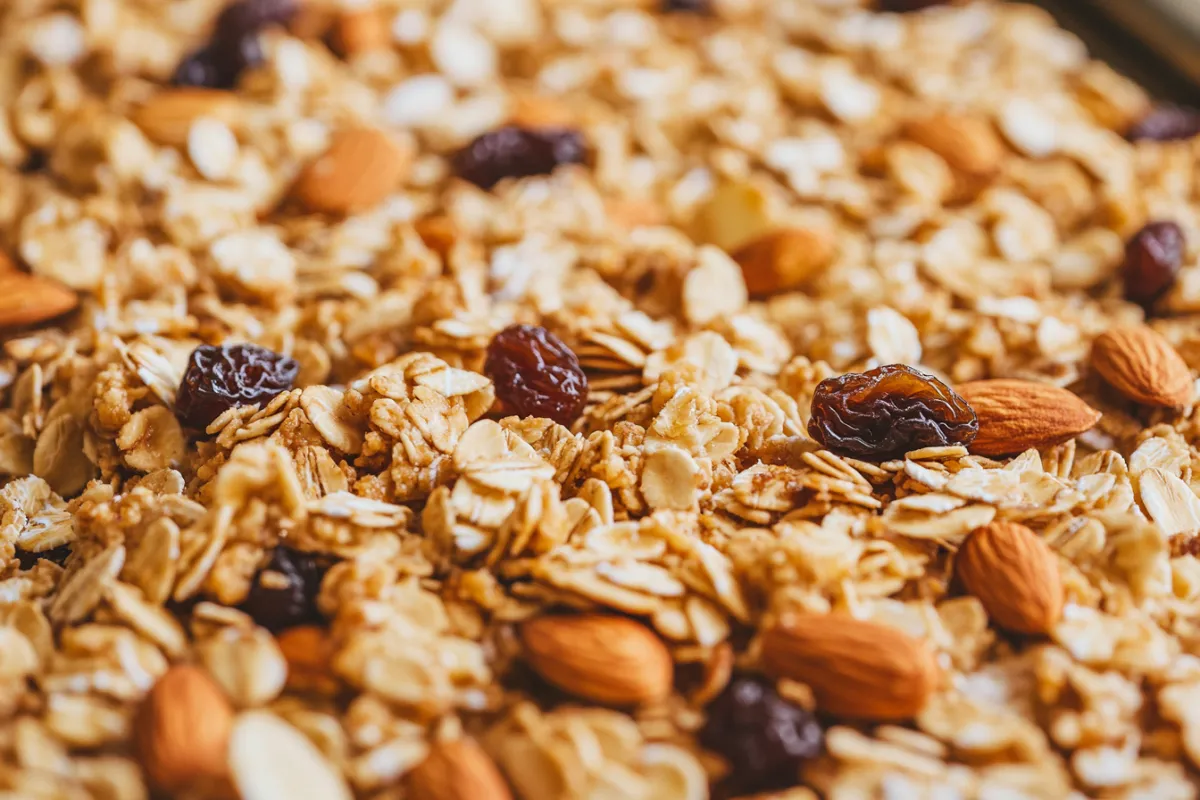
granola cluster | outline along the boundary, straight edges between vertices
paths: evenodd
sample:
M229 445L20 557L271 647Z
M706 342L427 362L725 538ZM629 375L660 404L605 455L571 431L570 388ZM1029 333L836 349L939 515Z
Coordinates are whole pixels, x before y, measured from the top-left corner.
M0 796L40 800L180 798L262 800L703 800L707 798L1197 798L1200 785L1200 424L1192 394L1200 358L1200 144L1193 130L1145 137L1152 101L1036 8L997 0L364 0L5 0L0 7L0 476ZM809 435L813 398L823 380L898 363L922 371L979 415L978 443L920 447L879 461ZM510 325L540 326L571 349L586 379L586 405L557 419L516 414L486 370L489 343ZM261 374L213 354L243 343L267 349L288 374Z

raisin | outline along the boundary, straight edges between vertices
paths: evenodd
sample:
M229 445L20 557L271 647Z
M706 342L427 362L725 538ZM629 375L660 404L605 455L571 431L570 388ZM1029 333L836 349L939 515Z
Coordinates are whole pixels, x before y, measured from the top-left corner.
M176 398L176 415L183 424L195 428L205 428L224 411L235 406L259 403L264 404L279 394L292 388L299 369L298 361L250 343L218 346L202 345L193 350Z
M274 633L299 625L320 622L322 618L317 608L316 600L326 568L313 554L296 550L284 544L276 547L266 568L257 575L241 608L259 624Z
M494 384L497 398L511 411L522 416L546 417L568 427L580 414L587 402L588 381L574 352L556 336L542 327L527 325L511 325L494 336L487 349L484 370Z
M64 565L71 553L71 545L67 543L43 552L33 552L18 550L17 554L20 570L30 570L41 560L47 560L60 566Z
M1186 247L1183 230L1176 223L1169 221L1155 221L1147 224L1127 242L1122 272L1125 298L1147 308L1172 287L1181 268Z
M298 11L297 0L241 0L230 4L223 9L217 19L213 39L225 41L235 41L257 34L265 28L272 25L284 26L289 23Z
M925 447L969 444L979 431L976 413L963 398L939 380L905 365L887 365L862 373L851 373L822 381L814 393L808 430L810 435L824 447L837 453L870 460L887 460L901 457L908 451Z
M948 0L878 0L878 10L885 12L898 13L907 13L914 12L940 5L948 4Z
M512 124L480 135L453 156L454 174L484 189L490 189L505 178L515 178L549 174L558 166L571 163L585 163L588 153L587 145L580 131L564 128L524 128Z
M706 14L711 12L712 0L662 0L661 10L665 13L671 13L680 12L685 13Z
M705 747L723 756L732 767L730 780L735 786L724 787L740 793L768 791L793 786L797 783L800 765L821 753L823 738L822 729L813 714L781 697L770 682L758 677L742 675L734 677L725 689L707 708L707 720L698 737Z
M262 29L273 24L285 24L295 15L297 8L295 0L241 0L227 6L218 17L213 35L207 44L187 56L177 67L171 81L173 85L225 89L231 89L245 70L263 63L264 53L258 36Z
M1200 134L1200 111L1191 108L1170 104L1160 104L1126 131L1126 138L1130 141L1150 140L1155 141L1169 141L1190 139Z

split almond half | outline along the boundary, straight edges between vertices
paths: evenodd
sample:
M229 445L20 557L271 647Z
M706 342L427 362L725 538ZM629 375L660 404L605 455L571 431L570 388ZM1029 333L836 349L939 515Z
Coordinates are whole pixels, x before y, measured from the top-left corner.
M735 251L732 256L742 269L747 289L751 295L760 297L796 288L812 279L834 259L835 243L831 234L825 231L808 228L787 228L774 231L758 238Z
M16 268L7 257L0 255L0 328L6 328L37 324L70 312L78 305L78 297L74 292L56 281L23 272Z
M819 710L833 715L866 720L903 720L916 716L939 683L940 674L931 651L920 641L890 626L861 620L842 614L802 614L787 619L762 634L762 664L769 674L805 683L812 691Z
M615 706L630 706L662 700L671 693L673 681L673 659L659 637L642 624L623 617L594 614L575 616L552 616L536 618L522 624L521 635L529 665L545 680L570 694L598 703Z
M198 782L219 781L227 775L227 751L235 712L216 682L200 667L180 664L171 668L156 682L141 705L134 723L134 743L141 764L154 785L167 792L179 791Z
M496 765L483 749L472 739L459 739L434 745L426 759L412 771L409 777L407 797L411 800L511 800L512 796Z
M1128 399L1143 405L1168 408L1181 408L1191 401L1193 393L1193 378L1185 362L1166 339L1156 331L1144 325L1137 325L1112 329L1100 335L1093 343L1091 362L1096 371L1111 385Z
M969 446L972 453L991 456L1019 453L1031 448L1040 449L1062 443L1092 428L1103 416L1067 390L1047 384L1011 379L995 379L969 382L955 388L977 414L979 425L978 434Z
M988 614L998 626L1013 632L1029 634L1047 634L1061 617L1063 605L1063 589L1056 555L1042 539L1024 525L1007 521L996 521L974 531L967 537L956 557L955 569L965 588L980 600Z
M132 119L151 140L163 145L182 146L186 144L191 126L197 119L204 118L216 119L229 125L234 123L239 112L237 96L231 92L199 88L180 88L159 92L133 113Z
M984 118L971 116L940 113L910 121L905 128L905 133L909 139L937 153L952 168L972 177L982 178L989 176L998 169L1005 151L1004 146L991 124Z
M326 152L302 170L292 189L294 198L309 211L343 214L364 210L379 203L395 190L407 174L411 159L410 153L382 131L374 128L355 128L336 133Z

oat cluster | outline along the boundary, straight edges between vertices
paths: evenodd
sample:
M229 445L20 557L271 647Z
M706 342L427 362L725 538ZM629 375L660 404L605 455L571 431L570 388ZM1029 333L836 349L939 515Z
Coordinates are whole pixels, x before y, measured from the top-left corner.
M995 0L240 0L3 0L0 16L0 795L27 800L617 800L940 798L1197 798L1200 782L1200 423L1193 400L1200 348L1200 125L1187 109L1162 109L1036 8ZM911 366L885 405L897 426L825 383L831 416L809 425L821 381L892 365ZM514 325L540 326L538 355L505 341L506 371L485 368L494 335ZM583 396L556 397L558 374Z

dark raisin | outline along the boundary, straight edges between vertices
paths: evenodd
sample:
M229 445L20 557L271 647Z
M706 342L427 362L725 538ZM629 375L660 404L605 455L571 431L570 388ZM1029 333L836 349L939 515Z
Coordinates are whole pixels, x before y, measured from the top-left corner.
M1200 134L1200 111L1191 108L1170 104L1160 104L1126 131L1126 138L1130 141L1150 140L1155 141L1169 141L1190 139Z
M707 720L698 737L704 746L724 757L731 766L730 782L737 785L728 787L740 793L767 791L794 786L797 782L799 769L804 762L818 755L822 748L823 732L813 714L781 697L771 683L761 678L743 675L734 677L722 693L707 707Z
M1169 221L1156 221L1146 225L1127 242L1122 272L1125 298L1148 308L1172 287L1181 268L1186 248L1183 231L1176 223Z
M225 41L236 41L256 34L271 25L287 25L296 15L298 8L296 0L242 0L230 4L223 9L217 19L213 38Z
M248 595L240 608L248 614L260 625L275 633L297 625L318 622L322 619L315 603L326 568L313 554L280 545L275 548L269 563L255 578Z
M528 325L512 325L495 335L487 348L484 371L495 385L496 396L509 411L524 416L546 417L568 427L580 415L586 403L588 392L588 381L574 352L552 333L541 327Z
M48 560L59 565L64 565L72 551L69 543L41 552L32 552L21 550L16 551L21 571L31 569L41 560Z
M233 89L243 71L262 62L263 54L257 37L248 37L234 42L214 41L187 56L178 66L171 80L172 84L178 86L191 86L216 89Z
M878 0L878 10L886 12L897 13L907 13L914 12L940 5L944 5L948 4L949 0Z
M712 8L712 0L662 0L661 10L665 13L671 13L680 12L685 13L706 14L711 12Z
M490 189L505 178L515 178L549 174L558 166L571 163L584 163L587 159L588 147L581 133L573 129L559 128L533 129L510 125L480 135L452 157L454 172L460 177L484 189Z
M822 381L814 393L808 432L822 446L837 453L870 460L885 460L902 457L908 451L925 447L969 444L979 431L976 413L963 398L939 380L905 365L887 365L862 373L851 373Z
M298 361L251 343L218 346L201 345L192 352L176 398L176 415L184 425L196 428L205 428L224 411L235 406L259 403L264 404L279 394L292 388L299 369Z

